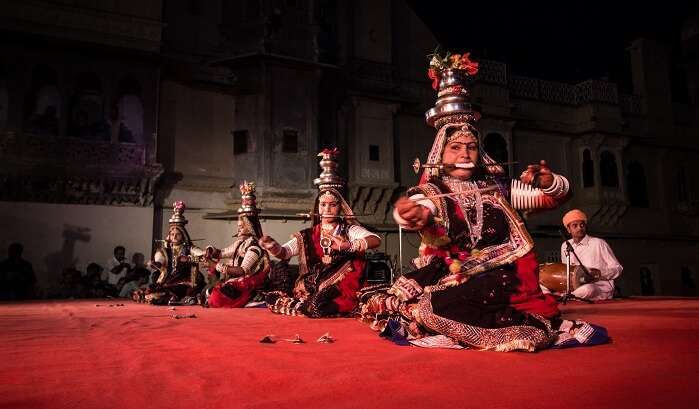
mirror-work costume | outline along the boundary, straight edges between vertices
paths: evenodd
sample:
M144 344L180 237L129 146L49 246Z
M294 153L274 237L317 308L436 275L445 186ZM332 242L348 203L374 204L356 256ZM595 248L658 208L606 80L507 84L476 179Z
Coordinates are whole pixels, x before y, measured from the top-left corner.
M231 245L222 250L213 249L213 258L220 260L216 265L220 280L212 290L208 300L208 306L213 307L234 308L243 307L254 298L258 291L264 287L270 268L270 260L266 251L259 245L258 240L262 235L262 231L258 216L260 212L256 205L255 183L244 182L240 185L241 199L241 206L238 210L238 225L237 238Z
M553 174L553 184L545 190L506 177L503 168L496 164L482 148L475 125L480 115L468 102L469 92L467 84L478 66L465 55L434 62L430 74L438 88L438 99L435 107L427 112L427 122L438 130L427 160L429 164L442 164L446 145L457 140L478 147L478 162L469 177L456 178L438 167L425 168L418 185L408 190L410 198L430 210L431 222L419 231L421 242L418 258L414 260L415 270L399 277L391 287L379 286L363 290L360 297L362 318L378 330L405 334L412 343L424 346L461 347L501 351L522 350L531 351L549 346L556 338L561 319L555 299L541 292L538 281L538 264L534 250L534 243L517 211L554 208L567 199L570 185L563 176ZM396 211L393 218L405 228L410 224L401 218Z
M173 214L169 221L168 235L165 240L159 241L150 265L160 272L154 284L149 285L146 289L134 292L133 298L138 301L159 305L163 305L172 302L181 302L187 304L196 304L200 302L199 295L205 283L204 278L199 269L199 264L204 258L204 251L193 244L185 225L189 222L184 218L185 205L183 201L178 201L173 204Z
M341 191L344 187L344 180L336 174L338 165L336 159L337 149L326 149L318 155L322 157L320 164L323 171L315 181L319 191L311 214L312 226L294 234L290 240L281 247L284 258L299 256L299 275L290 294L277 291L269 293L266 300L273 312L281 314L315 317L347 316L357 309L357 292L365 282L365 259L364 254L368 246L366 239L371 236L380 239L376 235L368 231L357 221L351 208L343 197ZM338 217L333 221L321 216L321 203L330 203L340 208ZM336 240L350 242L348 250L338 251L331 248L332 241L331 236Z

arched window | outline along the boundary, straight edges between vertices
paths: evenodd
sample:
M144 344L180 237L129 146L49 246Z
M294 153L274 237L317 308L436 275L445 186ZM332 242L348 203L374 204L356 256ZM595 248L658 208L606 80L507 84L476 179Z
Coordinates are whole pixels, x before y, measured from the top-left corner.
M600 156L600 169L601 185L605 187L619 187L618 173L615 155L608 151L603 151Z
M32 74L32 83L25 107L24 124L24 129L31 133L47 135L58 135L61 112L61 98L58 86L58 77L55 71L47 66L43 65L36 68Z
M583 152L582 170L583 182L583 187L594 187L594 162L592 158L591 152L589 149L585 149Z
M143 118L144 112L141 97L141 88L139 82L132 77L126 77L120 81L118 89L118 99L116 105L112 107L110 119L111 142L126 142L145 143L143 136Z
M630 205L636 207L648 207L648 203L647 184L644 170L641 164L637 162L633 162L628 165L627 172L627 187Z
M497 133L489 133L484 139L484 149L487 154L493 159L498 162L507 162L509 157L508 152L507 144L503 136ZM503 167L507 174L509 174L508 165Z
M71 111L69 119L69 135L92 140L109 140L111 132L110 127L105 118L101 82L95 73L81 73L76 79L76 83L75 92L71 102Z

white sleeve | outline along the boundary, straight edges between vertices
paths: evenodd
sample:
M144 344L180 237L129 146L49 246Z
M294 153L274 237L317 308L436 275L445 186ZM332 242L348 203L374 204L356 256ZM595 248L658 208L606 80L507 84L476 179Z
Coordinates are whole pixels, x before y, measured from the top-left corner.
M192 246L190 249L190 254L195 257L200 257L204 255L205 254L205 250L201 249L202 248L196 246Z
M240 267L244 270L246 275L253 273L251 270L255 263L260 259L261 255L261 249L253 246L249 246L241 263Z
M375 237L380 240L379 236L369 231L362 226L358 225L351 225L348 230L347 234L347 238L350 242L354 240L361 239L365 239L371 236Z
M165 257L162 251L156 251L154 255L154 261L161 264L165 263Z
M599 242L599 254L604 264L604 265L600 270L602 277L607 280L613 280L617 278L622 274L623 268L615 256L609 245L604 240L600 239Z
M564 264L568 263L567 262L565 248L566 250L566 242L564 241L561 246L560 253L561 262Z
M298 242L296 237L292 237L290 240L283 245L281 246L285 249L287 258L290 258L299 254Z
M222 259L227 258L231 258L235 256L234 251L236 248L236 243L234 240L233 244L232 244L225 248L220 251L220 256L218 256Z

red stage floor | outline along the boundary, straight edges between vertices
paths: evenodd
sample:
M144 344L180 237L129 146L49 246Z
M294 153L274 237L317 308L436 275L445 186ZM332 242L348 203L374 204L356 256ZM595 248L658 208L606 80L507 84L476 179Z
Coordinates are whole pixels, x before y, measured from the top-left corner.
M123 301L125 306L108 307L115 300L55 301L0 305L0 408L297 408L330 407L371 408L453 407L526 408L693 408L699 400L699 299L624 299L590 306L574 303L564 307L567 317L579 317L607 327L614 343L597 347L524 353L501 353L464 350L433 350L396 346L384 340L366 326L352 319L314 320L273 315L264 309L220 310L178 306L176 311ZM262 344L257 341L269 332L285 339L300 334L307 344ZM327 331L338 340L332 344L319 344L314 341ZM195 319L173 319L172 314L197 314Z

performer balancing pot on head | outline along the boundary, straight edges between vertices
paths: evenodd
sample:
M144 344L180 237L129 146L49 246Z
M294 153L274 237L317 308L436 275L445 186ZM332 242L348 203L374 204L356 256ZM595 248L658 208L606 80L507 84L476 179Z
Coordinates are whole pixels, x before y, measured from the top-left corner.
M398 323L415 339L420 337L422 343L458 343L475 348L505 351L514 350L533 350L547 346L556 336L549 319L560 316L555 299L542 293L538 284L538 265L534 251L534 244L516 210L554 208L568 197L569 184L565 178L552 172L544 161L527 169L517 181L504 178L504 171L482 149L475 123L480 116L467 101L469 94L466 81L477 71L477 63L471 62L466 54L433 58L430 74L439 90L437 105L426 113L428 124L435 126L437 133L419 184L408 191L409 197L400 198L395 204L394 219L406 230L418 231L422 238L418 258L413 261L418 270L403 275L388 289L367 289L360 297L363 320L374 323L376 329L383 329L388 319L393 319L391 327Z
M260 210L256 207L255 184L251 182L243 182L240 186L241 198L241 206L238 210L237 238L231 245L222 250L207 246L207 256L211 258L220 260L216 265L216 270L219 274L219 281L211 291L208 301L209 307L221 307L228 308L243 307L254 298L263 287L270 268L270 261L267 252L259 245L258 241L262 236L262 229L258 217Z
M148 265L160 272L155 283L150 285L144 290L134 291L133 296L134 300L159 305L171 303L197 304L199 301L197 297L204 285L204 278L199 269L198 263L204 259L204 250L194 246L185 227L187 221L184 216L185 206L184 202L178 201L173 204L173 214L169 221L169 231L166 239L159 242L152 261Z
M312 227L296 233L282 246L269 236L264 236L260 241L261 245L277 258L285 260L295 256L299 256L299 276L290 295L278 291L269 293L266 300L273 312L290 315L304 315L310 317L323 317L349 315L357 308L357 292L364 283L365 251L380 246L380 238L362 227L354 216L352 210L341 194L345 182L336 174L338 149L326 149L318 155L322 157L320 164L324 172L314 182L318 187L319 191L314 204L312 216Z

